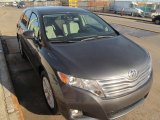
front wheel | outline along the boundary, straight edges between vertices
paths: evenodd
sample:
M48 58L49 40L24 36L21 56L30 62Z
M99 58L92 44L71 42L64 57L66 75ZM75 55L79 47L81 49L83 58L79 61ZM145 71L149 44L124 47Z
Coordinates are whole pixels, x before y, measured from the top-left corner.
M160 20L158 18L156 21L155 19L155 24L159 25L160 24Z
M57 106L56 100L53 92L49 81L47 76L45 72L42 72L42 79L43 89L44 95L48 105L51 110L53 114L57 114L58 111Z

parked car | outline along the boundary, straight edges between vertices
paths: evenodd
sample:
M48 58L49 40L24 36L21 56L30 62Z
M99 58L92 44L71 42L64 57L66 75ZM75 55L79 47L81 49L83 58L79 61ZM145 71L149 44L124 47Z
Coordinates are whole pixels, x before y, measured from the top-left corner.
M160 15L160 9L156 9L158 10L152 10L150 17L151 15L151 18L153 18L158 15Z
M15 0L13 3L12 1L12 6L15 7L17 7L17 2Z
M153 22L158 25L160 24L160 15L158 15L153 18L152 19Z
M26 5L24 1L20 1L17 6L19 8L25 8L26 6Z
M112 2L111 2L110 6L110 10L113 11L115 11L115 13L122 13L123 11L123 14L135 16L139 16L143 17L144 15L143 9L142 11L141 9L137 7L139 5L135 2L131 1L114 1Z
M67 119L71 120L81 118L83 119L88 118L93 118L105 120L112 118L117 118L131 110L145 99L147 96L151 87L152 81L152 68L151 59L149 53L138 45L122 35L101 18L91 12L79 8L59 7L35 7L24 10L17 25L17 40L18 38L20 52L23 58L28 58L35 70L40 76L43 87L44 95L48 104L48 105L54 114L60 113Z

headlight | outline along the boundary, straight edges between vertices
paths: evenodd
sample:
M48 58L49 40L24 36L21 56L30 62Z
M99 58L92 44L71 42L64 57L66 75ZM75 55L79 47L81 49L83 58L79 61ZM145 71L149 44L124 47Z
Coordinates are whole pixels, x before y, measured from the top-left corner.
M99 85L98 84L96 80L90 80L78 78L72 77L74 76L67 75L63 73L59 72L57 72L60 79L64 84L68 84L68 85L83 89L89 91L94 94L100 97L105 97L103 92Z

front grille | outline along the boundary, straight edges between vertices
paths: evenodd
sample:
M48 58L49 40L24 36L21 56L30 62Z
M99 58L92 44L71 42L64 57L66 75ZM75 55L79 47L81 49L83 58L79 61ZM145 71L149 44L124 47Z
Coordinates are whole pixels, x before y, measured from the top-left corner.
M132 92L136 90L146 83L150 77L151 73L151 65L149 64L144 65L141 69L140 67L137 71L138 71L138 77L134 79L131 80L127 78L128 74L124 77L119 78L115 79L101 80L97 80L98 83L102 89L107 99L108 98L116 98L122 96L123 96Z

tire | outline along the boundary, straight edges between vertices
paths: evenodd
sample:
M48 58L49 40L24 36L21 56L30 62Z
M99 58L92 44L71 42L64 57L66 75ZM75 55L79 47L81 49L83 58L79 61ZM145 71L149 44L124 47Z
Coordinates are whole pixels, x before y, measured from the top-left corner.
M155 24L159 25L160 24L160 20L158 19L156 19L155 22Z
M18 40L19 46L19 50L22 57L23 58L26 60L28 60L27 57L24 52L22 44L20 40Z
M53 114L58 114L58 108L55 96L54 97L54 93L52 89L47 75L45 71L44 70L41 74L42 82L43 91L46 102L49 108Z

